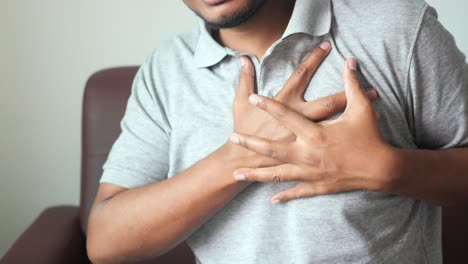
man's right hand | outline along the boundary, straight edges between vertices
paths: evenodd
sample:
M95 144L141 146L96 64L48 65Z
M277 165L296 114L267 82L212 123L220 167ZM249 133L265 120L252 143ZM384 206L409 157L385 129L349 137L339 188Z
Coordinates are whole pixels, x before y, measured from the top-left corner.
M304 95L306 89L319 66L328 55L331 49L331 44L328 42L324 42L313 50L301 64L299 65L283 87L273 99L286 105L315 122L322 120L332 115L343 111L346 106L346 97L344 92L338 93L309 102L305 102ZM249 102L249 97L254 93L255 83L255 70L251 60L244 55L241 59L241 72L238 87L233 106L234 126L234 132L251 135L270 140L289 142L294 141L296 137L294 134L265 112L260 110ZM225 146L231 149L231 153L235 153L236 157L251 162L256 167L272 166L279 164L276 160L273 154L267 158L258 155L248 150L242 150L228 141ZM375 92L367 93L372 101L377 97Z

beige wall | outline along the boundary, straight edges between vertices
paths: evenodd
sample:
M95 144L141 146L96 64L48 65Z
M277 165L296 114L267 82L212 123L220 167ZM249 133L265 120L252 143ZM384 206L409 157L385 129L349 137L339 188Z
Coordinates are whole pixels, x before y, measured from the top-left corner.
M196 23L194 17L183 5L181 0L175 1L141 0L137 1L111 0L83 0L79 1L63 0L0 0L0 256L46 206L61 204L78 204L79 193L80 135L81 102L84 82L91 73L102 68L119 65L140 64L162 40L168 38L177 32L188 30ZM468 18L462 12L468 10L468 2L456 0L430 0L440 11L441 19L457 38L462 49L468 54L468 35L462 26L468 24Z
M141 63L163 39L169 38L176 32L190 30L195 20L190 11L186 10L181 1L140 0L136 1L120 0L82 0L78 1L64 0L0 0L0 64L2 68L0 75L0 144L0 257L17 237L45 207L58 204L78 204L79 195L81 102L84 84L88 76L96 70L117 65L136 65Z

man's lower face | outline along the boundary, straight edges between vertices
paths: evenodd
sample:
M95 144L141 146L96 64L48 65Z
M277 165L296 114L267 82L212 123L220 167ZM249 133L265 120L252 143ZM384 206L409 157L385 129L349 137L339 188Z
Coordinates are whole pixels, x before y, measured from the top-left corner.
M183 0L187 6L206 22L210 27L219 29L220 28L231 28L239 25L246 21L256 13L256 12L266 0Z

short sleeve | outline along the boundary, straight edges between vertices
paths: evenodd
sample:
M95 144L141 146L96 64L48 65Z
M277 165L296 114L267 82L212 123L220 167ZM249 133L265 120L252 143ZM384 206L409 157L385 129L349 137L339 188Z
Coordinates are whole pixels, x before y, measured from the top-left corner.
M112 147L108 157L103 166L103 174L99 182L112 183L127 188L135 188L166 179L168 171L169 140L170 134L170 127L162 98L155 84L154 78L156 78L152 69L153 59L150 59L140 68L134 80L132 87L131 94L128 100L124 116L120 124L122 132Z
M419 148L430 149L442 149L468 146L468 69L465 56L457 47L453 37L441 24L438 20L436 11L432 8L428 7L420 26L408 70L408 87L407 94L409 114L412 124L415 141Z

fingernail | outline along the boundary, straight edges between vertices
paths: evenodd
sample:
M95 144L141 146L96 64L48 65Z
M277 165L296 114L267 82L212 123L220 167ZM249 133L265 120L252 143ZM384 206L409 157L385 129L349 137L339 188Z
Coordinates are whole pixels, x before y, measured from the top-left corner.
M236 144L240 144L240 137L236 134L232 134L230 137L230 141Z
M330 49L331 45L331 43L327 41L324 42L320 44L320 48L325 51L328 51Z
M350 59L349 57L347 64L349 69L351 70L356 71L357 67L357 63L356 58L352 57Z
M247 66L248 61L247 63L247 58L245 56L241 56L243 57L240 57L240 65L242 69L246 64Z
M234 177L236 180L241 181L245 181L246 179L246 175L241 173L239 174L235 174Z
M378 96L378 94L376 90L374 89L370 89L366 91L366 93L370 99L376 99Z
M255 94L253 96L252 94L249 98L249 102L254 105L256 105L262 101L262 98L259 96Z
M281 201L277 199L273 199L272 202L272 204L277 204Z

